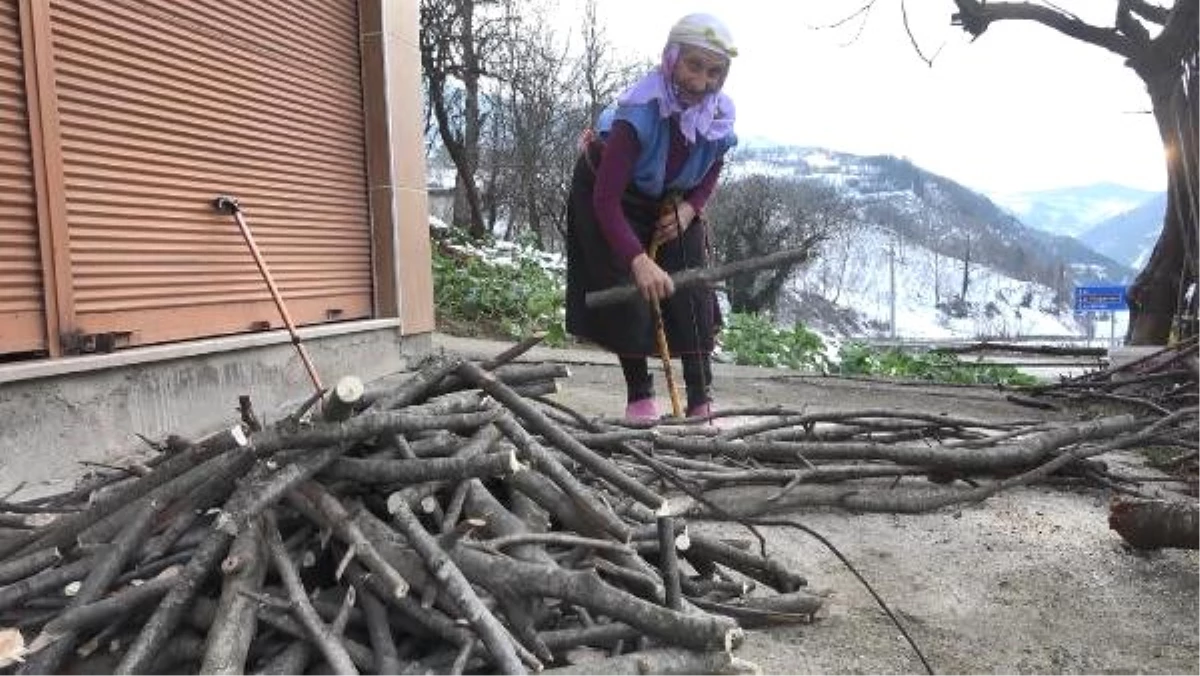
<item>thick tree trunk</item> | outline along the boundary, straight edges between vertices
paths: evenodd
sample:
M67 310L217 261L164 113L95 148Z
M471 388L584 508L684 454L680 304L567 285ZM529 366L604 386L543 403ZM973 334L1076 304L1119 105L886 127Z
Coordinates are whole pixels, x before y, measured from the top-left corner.
M1177 313L1183 311L1177 305L1190 285L1196 281L1197 227L1197 173L1195 165L1197 160L1195 70L1186 82L1173 72L1147 81L1154 113L1166 152L1168 183L1167 205L1162 231L1149 260L1128 290L1131 318L1125 341L1132 345L1162 345L1168 343Z

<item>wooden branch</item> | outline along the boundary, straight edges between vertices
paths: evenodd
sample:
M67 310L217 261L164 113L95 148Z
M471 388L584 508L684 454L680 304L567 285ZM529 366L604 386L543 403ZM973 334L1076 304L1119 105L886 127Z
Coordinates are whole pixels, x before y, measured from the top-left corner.
M704 650L715 648L729 650L741 641L743 634L733 621L723 617L680 613L648 602L605 583L593 572L577 572L519 561L502 556L489 555L459 544L449 553L467 578L489 589L508 590L514 593L547 596L583 606L640 629L646 633L676 645Z
M437 480L448 481L460 481L472 478L503 477L511 474L521 467L514 452L492 453L472 457L432 458L409 460L372 460L340 458L323 471L323 476L333 479L349 479L363 484L392 483L414 484Z
M262 586L267 570L267 555L263 547L263 541L260 519L252 519L232 543L229 554L221 564L221 571L224 577L222 589L213 623L207 632L204 656L201 662L200 674L244 674L247 656L256 633L257 624L255 604L242 592L257 592Z
M678 611L684 610L680 585L680 574L674 524L674 518L667 514L658 516L657 520L660 569L665 589L665 597L667 608Z
M1126 58L1133 58L1147 46L1134 44L1128 37L1110 28L1103 28L1091 25L1058 9L1029 2L992 2L977 0L955 0L959 12L953 15L952 24L960 26L973 37L977 38L983 34L992 23L999 21L1028 21L1040 24L1068 36L1106 49Z
M457 371L463 378L487 392L510 409L536 431L573 459L586 467L599 477L654 509L660 508L664 503L664 499L620 470L610 461L581 443L552 421L532 404L473 363L463 361Z
M409 592L409 582L379 552L373 543L358 526L351 515L334 496L318 483L310 481L297 487L296 494L289 496L289 502L305 513L310 515L315 511L321 516L318 525L330 528L338 537L351 548L357 558L372 572L377 575L384 581L392 596L403 597Z
M646 674L762 674L761 669L756 665L736 657L725 651L699 651L668 647L660 647L616 656L605 659L584 662L569 666L549 669L541 673L550 676L568 676L594 674L640 676Z
M731 603L721 603L699 598L689 599L693 604L700 608L732 617L744 628L754 628L781 624L811 622L814 615L825 606L826 597L803 590L798 590L789 593L767 596L746 597Z
M68 605L68 609L80 607L98 600L104 596L127 562L141 545L148 533L153 519L162 506L160 502L150 501L142 505L127 527L104 554L97 557L96 565L91 569L77 592ZM80 636L78 631L68 630L57 637L55 641L27 659L20 672L24 674L53 673L60 671L63 662L74 649Z
M491 612L485 607L476 594L474 589L451 559L440 547L437 542L420 524L415 516L403 502L392 516L401 532L422 558L434 577L444 588L475 631L504 674L528 674L526 668L518 657L508 633Z
M197 549L153 614L143 626L138 635L116 667L115 674L149 673L157 651L176 630L196 595L200 586L209 576L229 548L232 537L221 531L213 529L209 532L205 540Z
M62 560L62 554L58 548L47 548L23 556L0 562L0 587L22 579L39 572L56 564Z
M288 592L295 614L305 628L323 656L339 674L357 674L358 671L338 636L335 635L319 616L309 600L298 573L285 547L272 510L266 510L263 514L268 551L275 568Z
M117 592L96 601L63 611L43 627L42 632L50 640L66 631L75 630L83 631L95 629L111 621L113 617L118 617L132 614L149 602L161 599L174 585L180 573L180 567L170 567L151 579L141 584L128 586Z
M694 268L670 275L676 290L712 283L740 274L807 261L821 240L820 236L810 236L799 247L772 253L767 255L708 268ZM640 293L635 285L630 284L587 293L585 297L586 307L595 308L629 302L641 298Z

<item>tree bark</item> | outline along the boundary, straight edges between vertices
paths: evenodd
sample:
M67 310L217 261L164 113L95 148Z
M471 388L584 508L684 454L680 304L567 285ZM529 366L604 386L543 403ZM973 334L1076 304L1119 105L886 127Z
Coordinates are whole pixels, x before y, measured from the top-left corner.
M1120 498L1113 501L1110 506L1109 523L1111 529L1116 530L1126 542L1138 549L1174 548L1197 549L1200 545L1200 509L1194 500L1186 502L1148 501Z

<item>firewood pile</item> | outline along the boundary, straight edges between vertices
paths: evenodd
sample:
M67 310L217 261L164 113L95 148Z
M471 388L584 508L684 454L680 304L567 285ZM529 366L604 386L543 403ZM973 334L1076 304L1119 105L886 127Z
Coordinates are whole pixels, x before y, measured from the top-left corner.
M755 666L733 656L747 626L811 620L825 599L806 590L804 578L743 544L691 533L655 489L576 437L562 416L534 399L568 374L561 364L504 364L510 353L483 364L437 357L396 386L374 392L351 377L274 425L261 425L247 396L242 398L240 422L196 443L171 436L151 459L121 471L97 471L69 492L0 504L0 673L531 673L754 673Z
M1138 499L1147 498L1138 477L1124 476L1097 458L1110 451L1157 444L1197 449L1196 401L1076 419L979 420L942 413L868 409L824 412L772 408L723 411L717 420L666 420L639 425L622 420L586 417L547 396L568 373L559 363L512 363L529 341L484 363L436 357L395 386L367 389L350 377L276 424L261 425L247 396L240 401L241 419L229 429L194 442L171 437L143 464L95 473L68 493L0 503L0 673L330 673L741 673L755 668L733 655L746 630L780 623L812 621L828 600L773 554L761 532L766 514L810 507L914 513L979 502L1007 488L1034 483L1099 486ZM739 521L760 539L728 540L704 534L700 521Z

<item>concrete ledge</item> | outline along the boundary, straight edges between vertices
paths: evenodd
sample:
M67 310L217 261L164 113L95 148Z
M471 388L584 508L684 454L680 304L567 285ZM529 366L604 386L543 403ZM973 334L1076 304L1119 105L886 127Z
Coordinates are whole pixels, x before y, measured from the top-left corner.
M285 330L135 349L127 352L0 366L0 494L23 481L33 483L80 475L79 460L104 461L145 451L138 434L157 440L172 432L193 438L237 421L237 397L248 394L259 416L267 422L277 420L312 393L312 384ZM431 333L400 337L396 320L334 324L299 331L323 381L330 386L343 375L355 374L367 382L408 369L409 363L433 350Z

